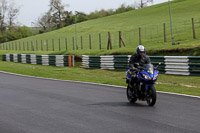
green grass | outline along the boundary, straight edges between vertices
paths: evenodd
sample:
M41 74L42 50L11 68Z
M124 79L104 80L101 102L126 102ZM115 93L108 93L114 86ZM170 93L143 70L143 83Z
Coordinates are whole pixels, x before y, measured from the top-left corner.
M200 83L199 85L200 81L200 77L198 76L184 76L166 75L162 74L164 75L160 76L158 82L166 83L174 85L182 85L180 84L187 85L195 86L199 87L200 90Z
M117 71L101 70L95 69L97 70L85 69L77 67L73 68L62 68L47 66L36 65L24 64L8 62L0 62L0 71L4 71L9 72L20 74L27 75L42 77L59 79L68 80L81 81L99 83L108 84L113 85L126 86L125 80L121 78L125 77L125 71ZM160 84L156 85L156 89L160 91L172 92L185 94L194 95L200 96L200 87L199 83L200 81L200 77L192 76L182 76L166 75L160 74L159 77L158 82L163 84ZM195 87L186 87L182 85L190 85Z
M160 91L169 92L178 93L182 94L193 95L200 96L200 88L193 88L185 87L177 85L156 85L156 89Z
M23 39L16 41L23 43L24 41L27 48L27 42L29 42L29 48L32 40L37 41L38 39L39 49L41 49L41 41L42 39L45 51L48 44L44 41L48 40L49 48L49 52L46 53L52 53L52 38L55 42L55 50L58 51L58 39L61 39L61 47L62 51L55 53L64 54L68 54L70 53L78 55L84 54L95 55L107 54L118 53L133 53L137 45L139 44L138 29L140 26L142 29L142 43L146 46L147 50L173 49L178 48L191 48L200 47L199 43L200 37L200 15L199 17L200 7L199 9L200 1L198 0L176 0L171 3L172 10L173 26L175 41L180 43L181 45L171 46L171 39L169 13L168 2L149 7L137 10L119 14L97 19L84 22L77 24L78 40L78 44L79 50L73 50L72 45L72 39L75 35L75 25L73 25L57 30L36 36ZM118 38L118 31L122 31L122 36L127 46L128 47L122 49L118 48L119 43ZM106 50L108 39L108 31L111 32L113 48L115 50L108 51ZM196 32L197 39L195 41L192 36L192 25L191 18L195 18L195 22ZM167 43L163 43L163 23L166 23L167 29ZM102 51L99 50L99 42L98 38L100 32L102 36ZM92 37L92 50L89 49L89 33ZM84 48L82 51L80 48L80 36L84 37L83 38L83 44ZM65 38L69 39L68 40L68 49L69 50L65 51ZM196 51L195 55L200 55L200 53ZM22 53L24 51L16 51ZM10 45L12 48L12 42ZM8 43L7 45L8 49L9 47ZM44 53L41 50L40 53ZM183 53L186 55L189 53Z

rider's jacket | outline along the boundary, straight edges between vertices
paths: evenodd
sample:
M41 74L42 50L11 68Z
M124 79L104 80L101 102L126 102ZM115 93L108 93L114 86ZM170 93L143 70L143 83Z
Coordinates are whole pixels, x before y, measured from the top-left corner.
M132 67L130 68L134 67L134 63L139 63L140 66L144 66L142 65L151 63L151 61L149 57L145 54L141 56L138 54L134 54L136 55L132 55L129 62L129 67Z

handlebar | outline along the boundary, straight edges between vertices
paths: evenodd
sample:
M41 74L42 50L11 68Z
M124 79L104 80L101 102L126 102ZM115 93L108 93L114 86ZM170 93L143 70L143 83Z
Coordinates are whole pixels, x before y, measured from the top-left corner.
M133 71L138 71L136 72L143 70L144 70L144 68L140 66L136 67L138 68L134 67L128 68Z
M136 66L131 66L129 69L132 71L141 71L146 69L142 66L138 65ZM157 69L162 63L160 61L156 67L154 67L154 70L158 70Z

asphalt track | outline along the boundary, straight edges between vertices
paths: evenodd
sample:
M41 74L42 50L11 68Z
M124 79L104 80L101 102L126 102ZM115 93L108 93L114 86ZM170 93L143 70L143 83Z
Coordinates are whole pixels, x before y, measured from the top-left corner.
M156 105L153 107L148 107L145 102L138 102L135 104L128 104L125 93L125 89L113 87L79 83L58 81L46 79L40 79L13 75L2 73L0 73L0 133L132 133L200 133L200 98L195 98L158 93L158 99Z

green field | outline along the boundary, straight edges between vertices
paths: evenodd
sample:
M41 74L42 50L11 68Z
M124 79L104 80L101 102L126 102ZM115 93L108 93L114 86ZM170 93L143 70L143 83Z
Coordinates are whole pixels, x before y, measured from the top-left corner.
M199 6L200 2L199 0L174 0L171 4L172 10L173 26L173 30L175 38L176 43L180 42L180 45L171 46L171 41L170 24L168 2L148 7L141 9L119 14L97 19L84 22L77 24L77 30L78 50L73 50L72 37L75 37L75 25L73 25L57 30L32 37L27 38L23 39L17 41L17 49L19 49L19 41L21 44L21 48L25 42L25 48L27 51L27 41L30 52L31 50L31 42L33 39L33 45L36 50L36 39L38 42L38 50L42 54L41 47L41 39L42 41L43 48L45 52L47 49L47 43L48 45L48 53L52 53L52 40L54 40L56 54L67 54L71 53L76 55L87 54L94 55L119 53L131 53L135 51L135 47L139 44L139 32L138 28L141 27L142 29L142 44L146 46L147 50L153 50L182 48L195 48L200 46L199 39L200 41L200 15L199 17L200 10ZM128 47L119 49L119 44L118 31L122 31L122 37ZM111 39L113 47L113 50L107 51L108 32L111 32ZM192 23L191 18L194 18L195 22L196 34L197 39L193 40L192 29ZM163 30L163 23L166 23L167 33L167 43L164 43ZM99 33L101 33L102 45L102 50L99 50ZM15 49L15 44L7 43L7 49ZM92 38L92 50L89 49L89 34ZM83 50L79 49L81 48L80 35L83 39ZM65 38L67 38L68 50L66 50L65 43ZM59 51L59 46L58 48L59 38L61 43L61 51ZM195 53L189 53L191 54L200 55L200 51ZM18 53L24 53L22 49L21 51L17 50ZM74 39L74 45L76 45L76 41ZM6 45L4 44L4 49L6 49ZM3 47L3 45L1 45L1 50Z
M122 78L125 77L125 71L119 71L99 70L95 70L85 69L77 67L73 68L61 68L49 66L33 65L28 64L24 64L9 62L0 62L0 71L4 71L9 72L26 75L30 75L33 76L50 78L68 80L81 81L99 83L108 84L113 85L126 86L125 80ZM200 96L200 87L199 83L200 81L200 77L192 76L184 76L166 75L160 74L159 78L158 79L158 85L156 85L156 89L160 91L172 92L185 94L194 95Z

